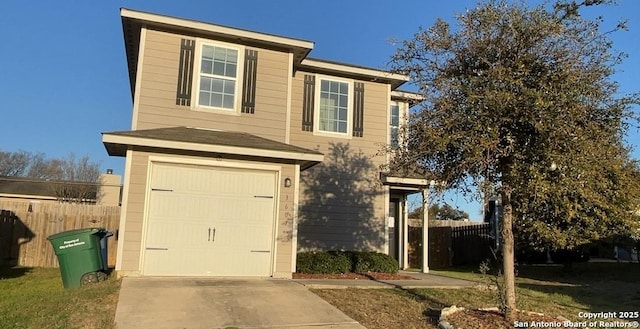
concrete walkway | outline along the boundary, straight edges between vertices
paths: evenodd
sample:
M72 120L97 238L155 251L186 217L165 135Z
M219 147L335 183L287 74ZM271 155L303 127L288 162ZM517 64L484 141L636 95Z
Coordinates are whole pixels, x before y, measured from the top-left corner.
M430 288L455 289L468 288L478 285L477 282L447 277L437 275L405 271L400 271L399 274L405 275L414 278L413 280L382 280L378 281L372 280L333 280L311 279L297 279L292 281L297 282L308 288L319 289L340 289L351 288L374 289L381 289L396 288L407 289Z

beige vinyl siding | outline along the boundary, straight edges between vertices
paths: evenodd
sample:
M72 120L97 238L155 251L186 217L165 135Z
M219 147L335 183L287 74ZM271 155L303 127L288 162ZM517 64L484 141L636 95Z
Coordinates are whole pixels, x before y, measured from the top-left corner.
M184 36L156 30L148 30L146 36L141 81L140 98L136 129L148 129L177 126L185 126L235 131L245 131L263 137L284 142L285 134L288 76L288 54L271 50L251 48L258 51L258 61L256 83L256 99L255 114L249 114L214 112L196 108L194 100L191 107L175 105L180 53L180 41ZM192 89L193 96L197 93L195 82Z
M298 71L293 78L290 143L294 145L312 149L317 149L326 156L323 163L302 173L300 199L298 231L298 247L300 251L319 249L372 250L383 252L385 244L385 200L384 189L379 183L379 166L384 163L386 157L377 155L382 145L387 144L388 126L388 106L390 97L388 85L370 82L365 82L364 116L364 137L329 137L316 135L312 132L306 132L301 130L304 75L309 73Z
M141 270L139 267L141 254L142 239L144 232L144 216L147 184L149 156L168 156L175 158L189 160L197 159L201 160L208 158L197 157L195 152L188 154L154 153L135 149L132 153L132 163L130 177L130 184L126 218L126 222L123 246L122 272L137 272ZM289 164L279 164L281 171L278 189L279 189L279 198L277 218L277 233L274 276L285 277L290 277L291 271L292 251L293 216L286 216L287 212L291 213L294 206L293 195L294 187L285 188L282 183L285 177L290 177L295 185L295 165ZM255 162L236 160L229 160L237 163L254 164L261 164Z
M289 276L291 272L291 263L293 259L292 251L293 217L295 183L295 165L283 165L279 184L280 196L278 207L278 221L276 245L276 259L274 272L274 276ZM284 180L289 177L292 182L292 187L284 187ZM288 275L282 275L286 273Z
M302 106L304 75L308 73L298 71L294 76L292 90L291 137L291 144L312 149L319 146L322 153L326 152L326 147L331 143L349 143L353 148L361 150L364 153L373 156L380 150L381 144L387 144L388 126L388 106L389 102L388 85L384 84L365 82L364 117L364 137L345 136L344 138L340 137L331 137L316 135L312 132L308 132L302 131L301 125L302 121ZM384 160L384 156L377 156L372 159L376 164L381 164ZM350 125L354 124L351 120ZM316 114L318 109L315 109Z
M141 250L141 242L143 231L144 205L146 195L147 173L147 165L148 157L140 152L133 151L131 161L131 170L128 184L129 188L128 203L126 207L126 211L125 218L120 220L126 220L125 227L123 247L121 271L130 272L140 271L139 266Z

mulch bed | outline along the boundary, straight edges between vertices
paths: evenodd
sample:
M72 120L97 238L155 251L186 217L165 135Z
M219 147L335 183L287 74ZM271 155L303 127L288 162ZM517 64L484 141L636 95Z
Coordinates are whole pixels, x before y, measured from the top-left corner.
M502 313L497 311L475 310L464 309L446 317L446 320L455 328L493 329L514 328L514 323L508 322L505 320ZM537 314L519 313L517 316L517 321L531 323L532 321L546 323L563 322L556 318L548 316Z
M369 272L367 273L350 273L328 274L319 274L297 273L293 273L293 279L331 279L354 280L413 280L415 279L407 275L373 272Z

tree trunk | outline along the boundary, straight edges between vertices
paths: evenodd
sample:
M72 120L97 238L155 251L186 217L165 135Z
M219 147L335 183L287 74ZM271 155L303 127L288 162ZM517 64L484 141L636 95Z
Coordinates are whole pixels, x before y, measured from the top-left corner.
M503 184L501 193L503 209L503 217L501 229L503 264L504 285L503 288L504 304L503 306L506 320L511 323L515 322L516 316L516 304L515 281L514 254L514 240L512 227L513 225L513 214L512 210L510 186Z

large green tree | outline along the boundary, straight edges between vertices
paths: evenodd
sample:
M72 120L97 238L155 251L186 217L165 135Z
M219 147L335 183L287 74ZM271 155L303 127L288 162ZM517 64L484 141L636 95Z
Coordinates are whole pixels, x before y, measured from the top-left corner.
M469 214L464 211L454 207L446 203L442 204L433 204L428 207L428 216L429 220L469 220ZM422 218L422 205L409 213L409 218Z
M580 16L581 7L601 4L605 1L589 0L581 3L567 1L530 7L521 2L488 1L458 16L455 30L446 21L438 20L429 29L420 29L413 39L403 42L392 59L394 71L409 74L425 97L423 108L411 117L404 138L404 147L394 151L395 158L391 171L418 170L428 179L445 182L442 187L467 191L486 190L502 199L503 211L500 233L502 244L502 269L505 282L502 307L508 320L513 321L515 316L514 225L518 234L543 237L543 244L559 247L569 247L610 234L610 228L627 233L633 228L638 192L634 178L637 168L623 142L627 119L637 99L633 96L619 97L617 84L611 78L622 56L613 52L611 41L601 27L602 19L590 20ZM611 30L625 28L620 24Z

